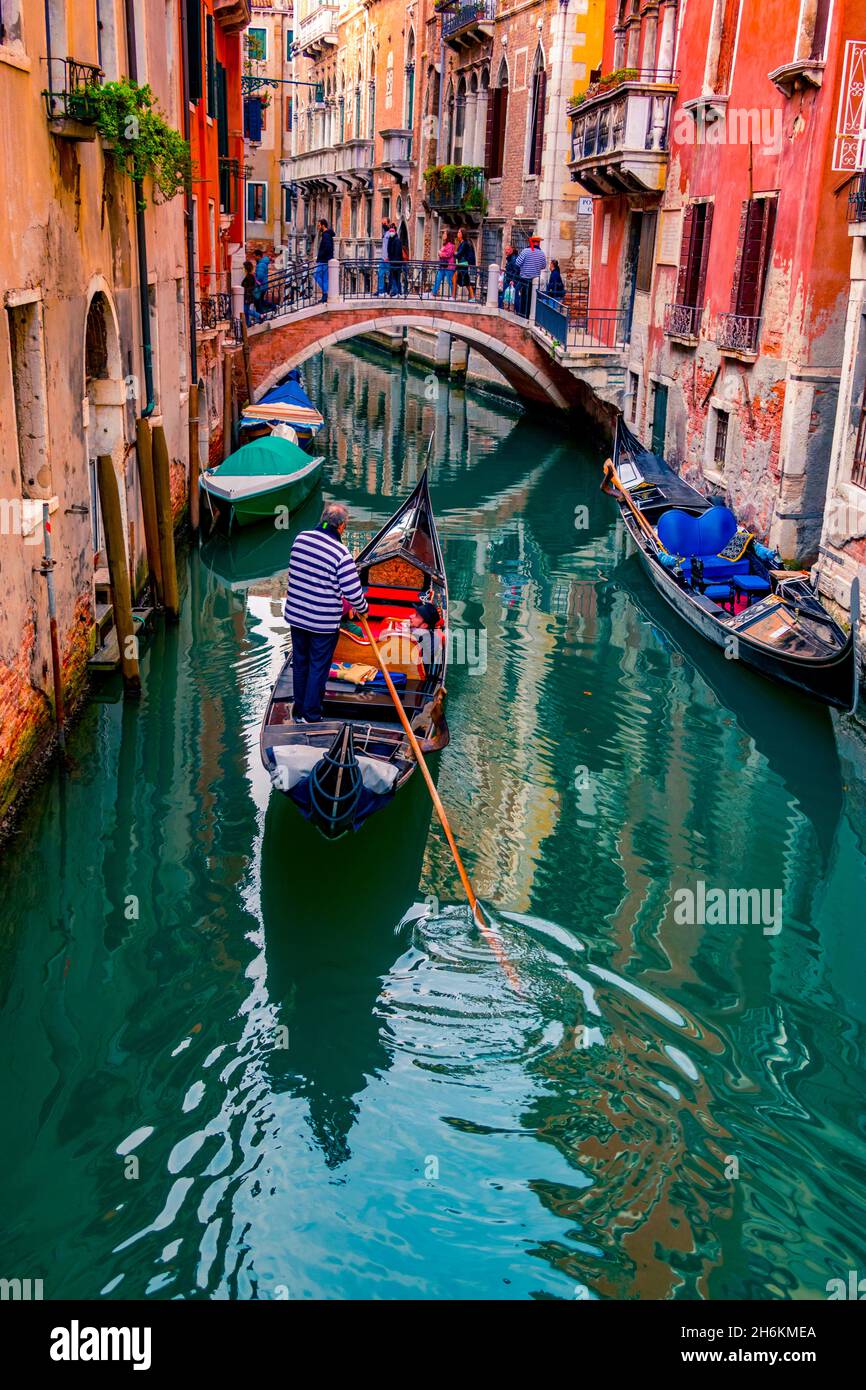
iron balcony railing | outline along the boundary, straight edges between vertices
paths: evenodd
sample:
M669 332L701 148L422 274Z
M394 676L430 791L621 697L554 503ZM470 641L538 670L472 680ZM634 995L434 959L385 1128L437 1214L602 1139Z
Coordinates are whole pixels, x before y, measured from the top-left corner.
M230 292L221 291L211 295L202 297L195 301L194 314L196 330L200 332L216 329L220 323L229 323L232 317L232 296Z
M474 212L482 215L486 212L485 175L484 170L479 168L468 168L462 171L458 166L455 173L445 175L437 170L430 175L427 182L427 200L432 210L440 213L457 212Z
M866 174L860 173L851 186L848 201L848 221L853 224L866 221Z
M703 306L691 306L675 303L669 303L665 306L664 323L664 331L669 336L685 338L698 338L703 312Z
M254 305L255 313L250 315L253 321L272 318L320 303L327 290L327 266L319 267L320 281L316 280L316 264L297 259L285 268L270 275L264 296Z
M625 311L600 309L576 310L559 300L539 292L536 297L535 324L549 337L568 349L584 350L621 349L628 344L628 316Z
M372 262L368 260L341 261L340 268L340 291L343 299L360 299L408 297L466 300L477 299L484 283L482 268L478 266L460 266L449 268L432 261Z
M727 351L757 354L762 320L760 316L749 316L732 313L719 315L719 322L716 342L718 347Z
M442 33L445 40L469 27L481 23L493 23L496 15L496 0L459 0L455 7L442 11Z
M94 125L98 116L98 106L93 89L102 85L104 73L98 66L80 62L72 58L51 60L48 66L49 78L49 88L43 92L48 118L53 120L64 119L74 120L82 124Z

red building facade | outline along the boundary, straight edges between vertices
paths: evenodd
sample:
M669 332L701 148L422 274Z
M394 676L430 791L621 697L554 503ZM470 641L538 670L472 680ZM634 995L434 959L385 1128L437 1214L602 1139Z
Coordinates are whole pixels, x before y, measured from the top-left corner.
M244 251L244 143L242 86L243 64L243 32L251 21L249 0L185 0L180 13L182 51L194 184L187 211L191 235L191 302L196 350L196 372L202 394L199 409L203 453L221 457L223 359L230 322L239 310L233 302L232 281L239 282Z
M850 126L850 43L866 37L866 0L766 0L759 8L745 0L609 0L601 79L572 110L571 175L595 196L591 291L593 307L617 311L626 369L623 409L632 429L706 490L723 491L735 509L789 558L815 558L821 532L842 361L849 286L847 186L862 161L862 134Z

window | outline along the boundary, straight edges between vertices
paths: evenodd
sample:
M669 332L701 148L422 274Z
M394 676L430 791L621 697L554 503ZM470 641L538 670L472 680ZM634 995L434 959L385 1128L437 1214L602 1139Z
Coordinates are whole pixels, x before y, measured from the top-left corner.
M499 72L497 86L493 89L491 98L488 102L485 159L485 168L489 178L501 178L503 173L508 101L508 69L503 59Z
M716 54L715 77L712 86L714 91L721 94L729 93L742 0L717 0L718 10L718 45Z
M286 61L291 62L293 55L292 51L294 40L294 34L292 29L288 29L286 35Z
M108 80L116 80L119 75L117 55L117 39L114 0L97 0L97 57L99 66L103 69ZM0 12L5 13L7 0L0 2Z
M381 215L383 220L390 220L391 208L390 194L384 194L383 192L381 200Z
M179 383L181 391L185 392L188 386L187 331L187 319L183 279L179 278L175 280L178 349Z
M215 48L215 35L214 20L212 15L206 14L206 66L207 94L206 107L207 115L213 117L217 111L216 69Z
M283 220L286 224L290 224L294 221L295 202L291 186L283 185Z
M23 53L21 23L21 0L0 0L0 45L12 47Z
M247 221L265 222L267 218L267 184L263 182L249 182L247 186Z
M267 58L267 29L260 27L249 27L246 33L246 49L247 57L250 62L265 62Z
M186 20L189 78L188 100L193 103L198 102L202 95L202 40L201 17L201 0L187 0Z
M685 210L674 315L671 331L688 337L697 336L704 302L708 262L714 207L713 202L693 203Z
M49 437L47 411L47 393L42 306L38 299L7 307L21 491L23 497L28 498L50 495Z
M726 463L729 425L729 412L722 409L715 409L715 432L713 452L713 462L719 472L723 472Z
M160 399L161 393L160 384L159 315L156 285L148 285L148 302L150 326L152 362L153 390L156 414L160 414Z
M636 278L636 290L649 293L652 283L657 223L657 212L644 212L641 217Z
M530 116L527 172L531 175L536 175L541 173L546 101L546 74L544 70L542 54L540 48L536 53L531 86Z
M291 96L286 96L284 102L285 116L284 114L285 126L285 130L290 133L293 128L293 100Z
M628 378L629 385L628 396L629 407L628 410L628 418L630 423L635 423L637 418L637 412L639 389L639 374L633 371L629 371Z
M775 197L762 197L744 201L742 208L737 259L732 291L731 312L739 317L758 319L761 314L775 226L777 202Z

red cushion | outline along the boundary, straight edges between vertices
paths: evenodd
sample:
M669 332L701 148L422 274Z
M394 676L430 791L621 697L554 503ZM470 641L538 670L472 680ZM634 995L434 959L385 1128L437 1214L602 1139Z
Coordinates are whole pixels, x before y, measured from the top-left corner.
M372 599L416 602L418 601L418 589L397 588L370 585L366 590L368 601Z

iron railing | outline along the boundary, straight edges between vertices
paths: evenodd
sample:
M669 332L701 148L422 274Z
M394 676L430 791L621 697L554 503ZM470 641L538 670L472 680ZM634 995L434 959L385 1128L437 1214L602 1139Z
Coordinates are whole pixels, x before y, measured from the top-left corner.
M431 209L439 213L460 212L473 212L483 216L487 207L484 169L470 168L463 170L458 166L453 174L444 177L438 170L429 176L427 184L427 200Z
M493 22L496 14L496 0L460 0L454 8L442 11L442 35L447 39L462 30L477 23Z
M675 303L669 303L665 306L664 323L664 331L669 336L684 338L698 338L703 314L703 306L691 306Z
M762 320L760 316L749 316L732 313L719 315L719 324L716 339L717 346L724 350L753 354L757 354Z
M543 293L536 295L535 324L553 340L570 349L591 350L624 348L628 341L628 316L625 311L600 309L575 310L566 304Z
M224 292L220 291L212 295L204 296L196 300L194 306L195 327L198 332L216 329L220 323L230 322L232 317L232 297L230 292Z
M323 294L327 292L327 266L299 260L292 263L283 270L269 275L267 288L262 298L256 302L253 313L249 316L253 322L293 312L321 302ZM320 280L315 279L318 272Z
M340 288L343 299L359 299L397 297L413 297L467 300L477 299L484 283L482 268L478 266L443 267L438 261L410 261L383 263L366 260L342 261L340 267Z
M98 116L98 105L92 89L102 85L104 74L100 67L67 58L53 60L48 64L49 78L49 87L43 94L49 119L68 119L89 125L95 124ZM55 80L59 71L60 81Z
M848 223L860 223L866 221L866 174L860 173L852 185L848 200Z

